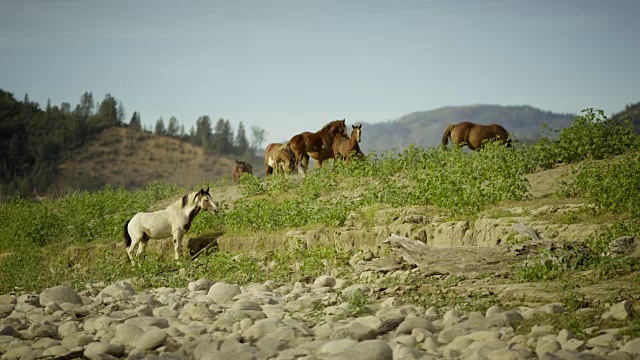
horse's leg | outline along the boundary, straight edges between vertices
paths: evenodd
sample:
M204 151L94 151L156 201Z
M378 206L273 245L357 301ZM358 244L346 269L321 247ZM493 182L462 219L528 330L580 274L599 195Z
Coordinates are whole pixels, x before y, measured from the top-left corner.
M183 231L179 229L179 230L174 231L173 244L174 242L174 260L178 260L180 255L181 249L181 244L184 233L184 231Z
M134 254L135 248L139 245L141 241L141 237L140 237L136 235L132 237L132 241L130 245L126 250L128 256L133 266L134 264L135 266ZM141 246L137 247L140 248L140 247Z
M145 250L148 243L148 240L144 239L143 240L139 242L138 249L136 256L136 258L140 258L143 253Z

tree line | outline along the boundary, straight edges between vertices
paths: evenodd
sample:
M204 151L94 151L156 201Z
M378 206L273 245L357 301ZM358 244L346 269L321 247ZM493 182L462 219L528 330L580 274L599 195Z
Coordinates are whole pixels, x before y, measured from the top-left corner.
M263 128L251 127L251 142L248 138L244 126L241 122L234 133L229 120L219 119L214 126L208 115L201 116L187 134L175 117L171 117L166 127L162 118L157 120L153 132L142 125L140 112L134 111L128 123L125 122L125 112L123 103L108 93L101 101L96 101L90 91L82 94L77 105L73 107L68 103L64 102L59 105L53 105L48 101L44 110L26 94L22 101L17 100L12 93L0 89L0 199L12 196L32 197L34 193L47 191L54 185L56 174L56 166L63 161L67 155L87 144L101 131L109 127L126 127L133 130L151 132L157 135L174 137L204 148L206 152L224 155L247 156L255 153L267 136Z

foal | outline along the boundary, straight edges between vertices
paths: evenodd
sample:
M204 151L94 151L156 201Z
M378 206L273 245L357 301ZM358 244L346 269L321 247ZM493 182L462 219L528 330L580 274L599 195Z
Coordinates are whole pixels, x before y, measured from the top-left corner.
M235 164L232 170L232 179L235 184L239 184L240 175L241 177L242 173L246 173L253 174L252 167L252 165L247 162L243 161L235 160Z
M218 213L218 208L212 199L208 187L206 191L202 189L198 191L184 196L166 208L162 210L151 212L141 212L136 214L128 221L124 224L124 237L127 254L132 264L135 264L134 257L134 253L136 246L138 247L136 257L139 257L144 251L149 239L161 239L173 236L174 252L174 258L178 260L181 249L181 242L184 235L189 229L194 218L202 210L209 211L213 213Z
M339 134L335 136L333 143L334 158L346 159L346 163L350 163L351 158L351 154L354 150L358 158L364 157L363 153L359 147L359 143L361 140L361 131L362 125L352 125L353 130L352 130L350 138L346 138L345 136Z

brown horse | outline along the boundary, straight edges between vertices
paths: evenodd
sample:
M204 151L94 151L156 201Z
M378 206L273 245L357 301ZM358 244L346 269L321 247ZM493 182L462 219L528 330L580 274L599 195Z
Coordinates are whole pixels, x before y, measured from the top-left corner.
M295 168L295 157L290 148L288 143L283 144L281 143L272 143L266 146L264 158L266 173L267 176L274 173L284 173L293 171Z
M352 131L349 139L348 138L339 134L334 137L333 148L334 158L339 159L346 160L347 163L350 163L351 157L351 153L355 151L355 155L359 158L365 157L363 153L359 147L359 143L361 140L362 133L361 132L362 125L352 125Z
M240 180L240 175L241 177L242 173L246 173L253 174L252 165L247 162L243 161L235 160L235 164L231 173L232 179L235 184L238 184Z
M313 158L317 161L318 167L322 166L323 161L333 157L333 139L338 134L346 135L346 128L345 119L341 120L336 120L329 123L316 133L306 132L293 136L289 142L289 147L295 156L295 165L299 170L302 166L302 173L306 172L308 165L309 156Z
M447 147L449 136L456 147L466 145L472 150L476 150L483 147L483 142L487 140L497 139L508 146L511 146L511 141L506 130L501 126L497 124L485 125L477 124L469 122L464 122L457 124L451 124L447 126L443 134L441 143L443 147Z

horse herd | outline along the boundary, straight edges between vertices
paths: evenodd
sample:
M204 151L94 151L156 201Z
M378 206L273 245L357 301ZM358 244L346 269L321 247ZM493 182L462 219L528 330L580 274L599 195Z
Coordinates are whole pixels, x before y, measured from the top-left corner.
M362 125L352 125L351 136L347 136L346 119L332 121L316 132L304 132L294 135L287 143L272 143L267 145L265 149L264 160L265 171L267 176L276 173L291 173L297 170L304 175L308 168L309 158L315 159L317 166L321 167L324 161L330 159L340 159L345 160L349 163L353 154L360 159L365 156L359 146L362 136ZM247 162L236 160L231 174L233 182L237 184L242 173L253 173L251 164Z
M362 159L364 155L359 146L362 138L362 125L352 125L351 135L347 136L346 120L334 120L315 132L305 132L294 135L287 143L273 143L266 146L264 160L267 176L276 173L295 172L296 169L304 175L307 171L309 158L315 159L319 168L324 161L330 159L341 159L350 162L352 155ZM165 209L153 212L139 212L124 224L124 235L127 254L132 264L136 264L134 259L143 253L149 239L161 239L173 236L174 259L179 259L182 238L189 229L194 218L202 210L218 213L218 209L207 188L185 195ZM446 148L450 137L455 146L467 146L472 150L479 150L486 140L495 139L510 147L511 141L506 130L498 124L484 125L467 122L452 125L448 125L442 135L441 145ZM243 172L253 174L253 168L248 162L236 160L232 173L233 182L237 184Z

